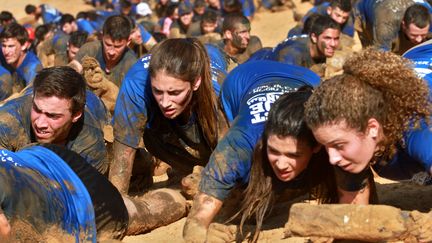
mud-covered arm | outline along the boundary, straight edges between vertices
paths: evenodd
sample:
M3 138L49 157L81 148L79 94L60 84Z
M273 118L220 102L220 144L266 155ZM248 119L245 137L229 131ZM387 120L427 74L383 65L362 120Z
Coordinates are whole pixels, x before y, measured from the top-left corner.
M144 57L131 67L123 81L118 95L114 112L113 122L114 138L114 153L109 174L110 181L116 186L119 191L123 193L127 192L129 183L130 175L133 166L136 150L144 133L144 129L147 123L147 109L152 95L146 86L148 77L147 69L149 60Z
M215 216L219 211L223 204L222 201L214 197L201 192L195 196L191 210L186 220L183 230L183 237L185 241L189 243L196 242L206 242L207 238L207 232L210 224Z
M109 179L114 186L123 194L127 194L129 187L129 183L132 171L134 159L136 153L136 149L128 146L117 141L114 141L113 149L114 157L109 170Z

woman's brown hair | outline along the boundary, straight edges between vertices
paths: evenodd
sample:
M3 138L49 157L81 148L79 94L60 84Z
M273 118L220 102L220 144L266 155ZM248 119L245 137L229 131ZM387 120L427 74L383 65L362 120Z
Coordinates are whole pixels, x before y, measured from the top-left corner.
M428 87L425 81L416 75L409 61L392 53L369 48L348 59L344 66L344 74L336 76L322 83L315 91L306 104L305 118L308 125L313 130L323 125L337 124L342 121L346 122L349 127L365 132L370 117L375 119L382 125L384 138L376 155L385 159L395 153L395 144L401 140L404 133L413 126L418 126L422 119L428 119L432 109Z
M274 135L281 137L291 137L295 138L299 141L306 143L309 147L313 148L318 145L311 131L307 126L303 119L304 115L304 104L311 94L311 87L302 87L299 91L282 95L273 105L269 113L268 117L262 137L255 147L252 162L249 181L248 185L244 193L244 198L241 203L239 212L230 219L233 219L241 214L240 228L242 229L245 221L255 215L256 227L254 234L249 241L256 242L265 217L270 211L276 199L277 185L279 182L270 164L267 154L267 140L269 136ZM322 148L321 151L313 155L307 167L307 171L303 173L306 184L306 188L302 188L306 194L307 192L321 203L338 202L337 193L333 170L325 151Z
M150 75L153 79L158 71L163 71L173 77L190 82L192 85L199 78L201 78L201 83L198 89L194 92L191 105L199 123L205 138L210 147L214 149L217 143L218 135L218 125L217 116L219 109L219 104L212 85L210 64L209 57L203 45L196 38L183 38L181 39L168 39L160 43L153 48L151 52L152 55L149 68Z

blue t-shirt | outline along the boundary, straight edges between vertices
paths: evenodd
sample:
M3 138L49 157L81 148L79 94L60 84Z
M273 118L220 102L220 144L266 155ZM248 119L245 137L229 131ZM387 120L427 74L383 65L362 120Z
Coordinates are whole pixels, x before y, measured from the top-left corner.
M320 60L315 60L311 57L309 49L309 37L306 35L298 35L287 38L273 48L272 52L266 55L266 60L272 60L280 62L287 64L296 65L309 68L315 64L325 60L326 59Z
M432 134L431 127L427 127L427 126L424 122L419 129L411 130L405 134L404 139L405 147L404 151L408 156L412 160L416 161L422 165L429 172L432 165L432 151L431 147L432 141ZM420 77L422 77L426 81L429 86L431 96L432 98L432 91L431 93L432 83L432 40L430 40L409 50L402 56L409 59L414 63L414 69Z
M432 40L430 40L422 44L412 48L403 54L403 57L410 59L414 64L414 69L418 75L422 78L427 81L428 84L430 89L432 89Z
M78 19L76 21L78 28L79 31L83 31L88 33L89 35L97 32L97 31L93 26L90 21L82 18Z
M18 152L14 152L7 150L0 150L0 156L1 192L1 204L3 212L10 218L18 218L27 220L34 225L42 225L45 227L51 224L56 225L60 224L63 230L75 236L76 242L80 242L87 241L96 242L96 233L95 214L91 198L85 186L76 174L57 154L46 148L39 146L34 146L22 150Z
M43 68L41 63L37 56L32 52L28 51L22 63L16 69L6 63L5 59L0 59L2 61L2 65L11 73L14 87L15 91L19 91L32 82L36 76L37 72Z
M102 119L101 110L105 107L97 107L100 105L93 98L87 101L82 117L77 122L73 124L71 129L68 135L65 147L81 155L84 159L101 173L105 173L108 168L107 152L101 126L103 121L96 119ZM32 88L30 87L25 94L15 99L9 101L0 108L0 147L13 151L16 151L32 143L37 142L34 136L31 121L32 97ZM87 94L87 97L91 97L93 94ZM98 114L100 117L96 118L94 114Z
M122 82L115 106L113 120L114 134L114 138L121 143L134 148L138 148L139 142L143 134L146 127L151 128L154 116L159 113L159 108L153 96L151 89L150 76L148 71L151 55L147 55L140 59L130 68ZM217 80L217 78L212 78L215 92L218 90L218 83L213 80ZM212 67L212 73L214 68L218 67Z
M142 41L144 42L142 43L147 43L152 37L152 35L146 30L144 26L138 23L135 24L138 26L138 27L140 31Z
M300 86L307 85L315 86L319 84L320 78L311 71L306 68L269 61L260 60L262 61L253 61L242 64L235 68L227 77L222 87L221 94L221 100L227 117L231 123L231 127L223 139L219 142L202 174L202 178L200 184L200 191L217 198L221 200L225 199L232 188L238 183L243 184L248 183L252 154L255 145L261 136L268 113L272 105L277 98L284 93L296 91Z
M62 14L60 11L53 7L47 4L42 4L40 6L42 10L42 15L43 23L46 24L57 23L60 21Z

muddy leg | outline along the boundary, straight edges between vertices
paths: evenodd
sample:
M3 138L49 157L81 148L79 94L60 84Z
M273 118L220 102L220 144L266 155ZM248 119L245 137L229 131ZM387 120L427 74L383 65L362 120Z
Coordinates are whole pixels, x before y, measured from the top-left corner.
M186 215L186 200L180 193L171 189L167 189L163 188L150 192L141 197L129 198L124 197L125 204L128 209L129 215L129 224L127 232L127 235L134 235L146 232L171 223L176 221Z

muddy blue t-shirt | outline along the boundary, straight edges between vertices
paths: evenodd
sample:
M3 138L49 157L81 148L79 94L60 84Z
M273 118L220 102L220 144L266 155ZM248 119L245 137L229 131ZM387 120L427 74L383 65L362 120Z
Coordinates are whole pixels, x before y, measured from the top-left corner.
M325 62L325 58L313 59L310 53L309 40L309 36L299 35L297 36L289 37L280 43L273 49L271 54L267 56L267 60L272 60L287 64L295 65L304 67L309 68L315 64Z
M40 6L42 10L42 15L41 13L44 25L45 24L55 24L59 23L60 19L61 19L62 13L54 7L47 4L42 4Z
M0 147L13 151L16 151L32 143L37 142L33 133L30 116L32 107L32 94L28 93L9 101L0 108ZM65 147L81 155L84 159L101 173L105 173L108 168L107 152L101 126L102 122L97 120L87 105L82 116L72 127L69 133ZM92 102L93 110L96 103Z
M96 242L96 233L95 214L91 198L85 186L80 179L70 167L57 154L46 148L39 146L33 146L17 152L13 152L8 150L0 150L0 167L1 195L0 197L2 210L9 219L19 219L28 221L39 231L47 230L52 225L59 225L68 233L75 236L76 242Z
M427 8L430 14L432 13L432 7L426 0L383 0L379 1L375 0L359 0L354 6L354 14L362 23L373 40L373 45L384 50L392 50L392 42L396 39L400 32L401 24L406 9L414 4L419 4ZM432 26L431 24L429 31L432 31Z
M146 55L132 66L122 82L115 106L113 119L114 137L118 142L134 148L138 148L139 143L146 127L151 129L156 116L161 116L160 110L154 98L151 89L150 76L148 71L151 55ZM213 85L216 94L220 88L216 80L218 79L212 77ZM216 71L217 66L212 66L212 73L224 72L222 70Z
M272 104L284 93L295 91L302 86L307 85L315 86L319 84L320 78L310 70L301 67L274 62L260 60L262 61L253 61L242 64L235 68L227 77L222 87L221 94L221 100L226 114L232 126L225 136L218 144L202 174L202 178L200 184L200 191L217 198L221 200L225 199L232 188L237 184L244 184L248 182L253 149L258 140L261 136L267 116Z
M4 59L0 59L2 61L2 65L11 73L13 82L13 91L18 92L28 85L33 81L36 76L37 72L43 68L41 63L37 56L32 52L28 51L22 63L15 69L6 63Z

